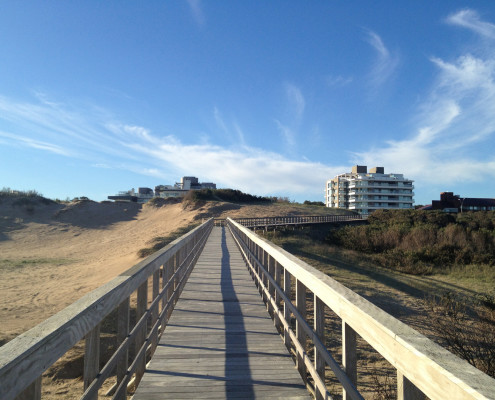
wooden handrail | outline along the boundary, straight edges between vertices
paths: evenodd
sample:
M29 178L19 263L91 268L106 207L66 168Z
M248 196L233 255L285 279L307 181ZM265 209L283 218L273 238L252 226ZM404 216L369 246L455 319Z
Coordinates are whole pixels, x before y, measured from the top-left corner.
M257 277L257 283L270 303L273 314L286 321L283 325L286 331L290 325L288 318L291 311L298 320L302 319L297 306L293 304L287 294L285 278L283 290L276 278L270 274L267 260L273 259L283 271L283 275L291 277L313 293L316 299L334 311L343 321L343 337L347 339L343 351L344 369L348 378L340 377L341 383L352 388L347 379L354 380L356 364L355 355L355 339L353 335L358 334L396 368L398 379L398 399L416 399L420 391L431 399L494 399L495 380L454 355L416 331L393 317L333 279L234 221L228 218L228 224L244 253L247 261ZM330 358L326 355L327 349L322 349L322 342L317 331L301 321L300 326L313 343L314 350L332 368ZM288 310L280 310L276 300L266 288L265 281L269 281L276 289L278 296L282 296ZM296 349L301 345L296 343L297 335L291 329L284 336L289 336ZM344 391L344 399L360 397L348 391ZM327 393L320 393L316 387L317 398L324 398ZM307 353L303 345L302 358ZM316 383L321 377L313 376Z
M159 279L161 269L164 281L162 291L158 294L153 289L152 305L147 312L148 294L142 299L145 309L144 315L140 317L139 325L130 336L137 341L135 332L143 328L144 336L136 347L141 350L150 334L158 334L159 326L163 327L178 297L187 277L199 254L213 226L213 219L204 223L140 262L106 284L94 290L63 310L9 342L0 348L0 400L10 400L22 395L28 398L39 398L41 392L40 375L84 337L99 340L99 325L108 314L117 308L129 312L128 300L132 293L148 284L148 278ZM160 316L148 334L147 319L157 311L160 303L162 304ZM95 393L92 383L97 374L92 367L85 368L91 376L85 386L90 394ZM92 360L85 360L85 364L95 364L94 359L98 355L91 355ZM126 380L129 380L129 370L126 363ZM143 352L139 350L138 355L143 360ZM122 303L127 303L127 307L119 307ZM116 360L111 358L113 364Z
M323 215L325 216L317 215L293 216L280 216L256 218L235 218L234 221L246 227L257 227L298 225L327 223L352 221L357 220L366 220L367 216L356 214L348 214L344 215ZM217 220L219 225L221 220Z

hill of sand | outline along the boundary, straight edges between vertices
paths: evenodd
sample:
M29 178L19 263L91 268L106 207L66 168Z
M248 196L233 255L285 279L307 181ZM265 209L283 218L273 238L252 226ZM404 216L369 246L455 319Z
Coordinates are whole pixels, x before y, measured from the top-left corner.
M165 204L160 207L130 203L121 203L81 201L64 204L39 202L35 204L19 205L12 199L2 199L0 206L0 322L0 345L41 322L89 292L107 282L139 261L137 250L149 246L148 242L154 237L165 236L177 229L210 217L251 217L285 215L307 215L328 214L330 210L323 207L311 207L292 204L274 204L242 206L237 204L217 202L186 204Z
M208 218L280 216L287 215L314 215L329 214L335 212L326 208L287 204L242 205L219 202L203 202L185 204L164 202L159 206L119 203L84 201L61 204L41 200L24 202L13 199L0 198L0 346L61 310L92 290L102 285L140 261L137 255L138 250L149 247L152 238L165 236L180 228L203 221ZM84 349L84 342L79 342L56 363L43 374L43 399L79 399L82 392L82 377ZM102 359L108 359L116 343L113 334L101 333ZM105 393L114 381L111 377L99 392Z

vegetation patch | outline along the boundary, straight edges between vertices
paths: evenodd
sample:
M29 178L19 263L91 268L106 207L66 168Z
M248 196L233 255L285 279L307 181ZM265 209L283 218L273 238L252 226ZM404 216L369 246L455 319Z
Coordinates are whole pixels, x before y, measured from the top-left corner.
M53 200L43 197L41 194L34 190L27 191L23 191L13 190L5 187L0 190L0 203L4 200L11 200L11 206L17 206L32 207L40 204L47 205L55 203Z
M145 204L148 206L156 207L157 208L165 206L169 204L176 204L181 202L181 198L172 198L174 197L167 198L157 197L153 197Z
M41 266L58 266L70 264L74 262L74 260L58 258L40 258L36 259L0 259L0 270L15 270L23 268L35 268Z
M372 260L383 266L403 272L414 274L425 274L430 273L436 268L447 269L457 265L482 264L495 268L495 212L468 212L455 215L432 211L410 210L379 210L370 215L367 225L355 226L348 226L330 231L326 241L347 249L359 251L370 256Z
M184 198L184 202L211 201L219 201L235 203L271 203L272 199L265 197L244 193L238 190L228 189L203 189L199 190L192 190L188 192Z
M166 246L173 241L187 233L191 230L200 225L199 223L193 223L186 226L180 228L174 231L166 236L160 237L156 237L149 241L150 247L148 247L138 250L137 254L141 258L147 257L152 254Z
M461 298L452 293L446 293L440 296L432 296L425 301L430 311L431 326L450 351L485 373L495 378L495 333L495 304L492 297L480 297L473 301Z

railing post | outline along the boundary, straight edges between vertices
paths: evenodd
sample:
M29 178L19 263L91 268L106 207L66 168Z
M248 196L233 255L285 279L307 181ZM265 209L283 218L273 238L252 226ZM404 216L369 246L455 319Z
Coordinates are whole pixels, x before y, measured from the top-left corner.
M42 377L40 376L32 382L26 389L15 398L15 400L41 400L41 381Z
M397 400L423 400L425 397L423 393L412 383L399 371L397 371Z
M118 307L117 326L117 342L119 346L125 339L129 333L130 307L130 300L128 296ZM117 380L117 387L118 387L126 375L128 367L128 350L126 350L117 364L116 370ZM116 400L126 400L126 395L125 391L120 391L118 395L116 396Z
M281 299L280 294L278 290L275 290L275 303L277 308L275 314L274 322L277 329L278 330L280 331L281 327L281 323L280 318L278 312L280 309ZM274 278L276 283L279 288L281 287L281 267L278 262L274 259L272 258L273 262L274 274Z
M306 288L304 284L297 279L296 280L296 307L301 318L305 320L307 315L306 308ZM305 352L306 348L307 337L298 320L296 318L296 336L302 347ZM304 362L304 355L297 352L297 367L302 378L305 383L307 380L307 375L306 368Z
M357 359L356 336L356 332L344 321L342 321L342 361L345 373L349 378L352 383L356 388L357 385ZM351 398L347 392L343 388L343 400L351 400Z
M143 284L139 286L137 294L136 321L138 321L145 314L147 306L148 288L148 280L146 279ZM146 365L146 352L144 352L141 360L138 360L136 371L136 376L135 387L137 387L145 371ZM139 332L136 336L135 349L136 355L144 343L146 338L147 328L146 321L143 326L139 331Z
M173 257L169 259L165 265L164 274L163 286L164 286L169 282L173 275L174 271L174 259ZM173 295L174 289L174 285L170 284L170 286L168 287L166 296L164 296L164 304L165 304L170 300ZM168 322L169 319L172 312L172 307L169 307L169 308L166 313L166 321Z
M290 352L291 344L289 330L291 327L290 309L285 301L284 304L284 318L289 327L285 330L284 335L284 341L286 346ZM284 288L283 288L285 296L290 300L291 298L291 275L285 267L284 269Z
M325 343L325 306L321 299L314 294L314 329L317 336L324 345ZM323 358L315 345L314 350L314 362L316 371L318 375L319 375L323 382L325 382L325 363ZM316 388L316 399L319 400L324 399L325 395L326 394L322 393Z
M99 324L94 328L86 335L85 340L85 350L84 365L83 374L84 390L87 389L98 374L99 370L100 341L100 324ZM98 397L97 392L92 399L97 399Z
M160 268L153 273L152 290L152 301L159 296L160 288ZM159 311L159 302L152 311L151 322L151 326L154 326L158 319ZM158 329L151 339L151 354L153 354L157 346L158 340Z

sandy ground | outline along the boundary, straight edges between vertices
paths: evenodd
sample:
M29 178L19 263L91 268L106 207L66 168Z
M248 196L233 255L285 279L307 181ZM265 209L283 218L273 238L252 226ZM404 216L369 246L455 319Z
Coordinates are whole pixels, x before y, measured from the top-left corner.
M38 324L92 290L107 282L139 261L136 251L149 246L149 240L159 236L165 236L179 228L208 218L277 216L282 215L325 215L333 212L326 208L286 204L241 206L229 203L211 202L193 205L169 204L159 207L129 203L89 202L27 206L13 206L11 201L2 200L0 207L0 345ZM306 261L324 271L404 322L434 339L428 329L427 316L419 292L443 289L446 283L436 282L433 288L431 282L411 282L421 278L397 278L395 274L356 268L343 261L312 255ZM45 373L43 379L43 394L46 399L78 399L81 393L82 382L80 377L84 350L80 343ZM383 361L377 359L378 364L360 365L368 376L360 378L367 398L386 398L375 394L376 387L386 387L389 375L379 376L379 383L370 382L369 371L379 366L378 371L394 371L392 367L384 368ZM338 338L327 343L330 348L334 347L339 358ZM372 354L364 343L358 343L361 354ZM334 332L341 332L337 321ZM112 384L111 379L102 392ZM395 377L390 381L393 387Z
M158 208L142 206L137 204L82 202L65 205L56 204L35 206L34 210L21 207L14 207L4 202L0 207L0 322L0 340L8 340L39 323L67 306L85 294L107 282L139 261L136 254L153 237L165 235L193 221L197 211L183 210L181 203Z
M0 322L0 345L41 322L92 290L102 285L138 262L137 251L148 246L147 242L156 236L164 236L180 227L209 218L273 216L280 215L308 215L329 214L328 209L323 207L307 207L289 204L240 206L236 204L216 202L210 202L196 205L168 204L161 207L143 206L133 203L119 203L83 201L66 204L45 204L14 206L12 200L4 200L0 205Z
M35 204L13 205L15 199L0 199L0 346L61 310L92 290L102 285L140 261L137 255L138 250L149 246L149 241L156 237L165 236L181 227L210 218L275 216L284 215L323 215L333 213L324 207L308 207L295 204L256 205L244 206L229 203L213 202L193 204L166 204L159 207L129 203L119 203L83 201L66 204ZM78 399L82 392L81 374L83 364L84 344L80 342L43 374L42 390L44 399ZM112 334L102 333L102 348L109 351L113 348L115 339ZM114 381L111 377L100 391L103 395Z

